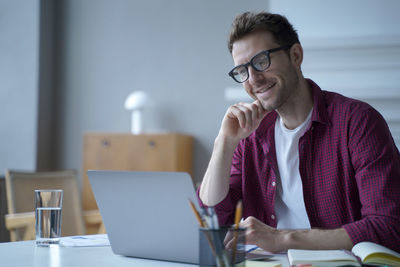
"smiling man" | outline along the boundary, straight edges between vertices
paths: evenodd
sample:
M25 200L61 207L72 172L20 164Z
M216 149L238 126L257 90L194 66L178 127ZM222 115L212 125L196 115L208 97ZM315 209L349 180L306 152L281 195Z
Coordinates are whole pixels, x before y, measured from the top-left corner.
M362 241L373 241L400 252L400 156L386 123L380 114L368 104L335 93L322 90L312 80L304 78L301 69L303 50L296 32L285 17L276 14L247 12L238 16L233 22L228 44L235 66L229 73L233 80L242 84L247 93L255 100L251 103L239 103L229 107L223 119L219 133L215 140L213 152L199 191L200 200L207 206L215 206L221 224L233 224L235 205L239 200L243 200L243 220L240 225L247 228L246 241L272 252L282 251L292 248L321 249L350 249L355 244Z

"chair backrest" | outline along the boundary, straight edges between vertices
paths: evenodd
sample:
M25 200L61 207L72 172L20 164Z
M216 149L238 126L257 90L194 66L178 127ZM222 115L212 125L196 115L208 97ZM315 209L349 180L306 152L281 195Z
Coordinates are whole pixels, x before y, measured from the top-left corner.
M24 212L29 212L34 211L34 190L39 189L64 189L63 199L62 220L62 236L79 235L83 235L85 232L85 227L83 219L82 205L79 190L77 178L77 174L75 170L40 172L28 172L12 170L6 170L6 188L8 211L9 214L14 214Z

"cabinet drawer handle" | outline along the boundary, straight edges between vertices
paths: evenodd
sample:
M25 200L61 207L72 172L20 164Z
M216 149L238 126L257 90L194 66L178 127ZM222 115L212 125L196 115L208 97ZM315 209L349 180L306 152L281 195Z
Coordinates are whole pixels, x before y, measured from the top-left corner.
M148 143L148 144L151 148L155 148L156 146L156 142L152 140L151 139Z
M103 139L101 143L103 147L108 148L110 146L110 142L106 139Z

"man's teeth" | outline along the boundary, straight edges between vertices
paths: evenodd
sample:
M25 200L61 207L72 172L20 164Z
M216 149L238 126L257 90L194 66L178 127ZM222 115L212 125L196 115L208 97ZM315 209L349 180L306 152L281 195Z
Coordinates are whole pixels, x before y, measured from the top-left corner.
M258 93L264 93L265 92L274 86L276 84L273 84L269 86L260 90L258 90Z

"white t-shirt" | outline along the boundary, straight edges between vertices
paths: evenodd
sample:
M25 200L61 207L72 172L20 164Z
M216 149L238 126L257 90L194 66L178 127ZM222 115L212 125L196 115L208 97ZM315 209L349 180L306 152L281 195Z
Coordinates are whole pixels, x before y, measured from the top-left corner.
M286 128L280 117L277 118L275 125L275 145L280 179L277 179L277 183L275 203L275 210L277 218L277 229L310 229L310 224L304 202L302 183L299 170L299 155L298 146L300 137L303 135L308 128L311 122L312 109L304 122L296 128L292 130Z

